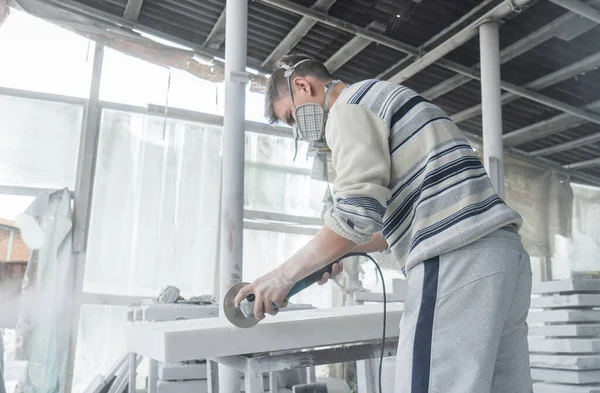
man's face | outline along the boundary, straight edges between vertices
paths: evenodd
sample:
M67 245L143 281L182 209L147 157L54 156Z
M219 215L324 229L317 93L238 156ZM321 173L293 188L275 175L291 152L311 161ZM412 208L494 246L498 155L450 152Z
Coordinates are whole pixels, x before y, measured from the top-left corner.
M293 80L294 86L294 102L296 107L308 103L315 103L323 105L324 98L314 92L316 91L308 80L303 78L298 77ZM273 103L273 108L278 119L289 126L293 126L296 123L294 107L288 89L286 89L280 98Z

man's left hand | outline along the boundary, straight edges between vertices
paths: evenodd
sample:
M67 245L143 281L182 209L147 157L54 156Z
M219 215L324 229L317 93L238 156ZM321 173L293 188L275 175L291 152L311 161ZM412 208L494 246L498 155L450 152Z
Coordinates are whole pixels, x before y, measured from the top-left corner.
M263 320L265 312L271 315L276 315L280 307L285 307L287 304L286 296L296 283L285 278L281 269L278 268L257 279L252 283L242 288L236 297L234 306L239 307L240 301L252 294L255 296L254 307L254 315L257 320Z
M235 306L239 307L240 302L253 293L255 297L254 306L254 315L257 320L263 320L266 312L271 315L276 315L280 308L286 307L288 303L287 295L295 284L295 282L286 279L281 268L276 268L270 272L241 289L235 299ZM331 274L325 273L322 278L318 283L323 286L329 279L340 274L343 270L342 262L338 262L333 265Z

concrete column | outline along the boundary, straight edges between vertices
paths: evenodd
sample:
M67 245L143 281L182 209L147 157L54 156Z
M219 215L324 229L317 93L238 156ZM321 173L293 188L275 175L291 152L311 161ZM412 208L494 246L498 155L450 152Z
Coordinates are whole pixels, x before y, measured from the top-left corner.
M480 34L481 91L482 105L483 145L484 165L493 185L500 197L504 199L504 175L502 118L500 66L499 33L498 23L493 21L483 23L479 28Z
M245 133L245 95L247 79L246 69L247 55L247 0L226 0L225 80L225 103L223 137L222 186L220 240L220 277L219 296L221 305L228 288L242 280L243 244L243 212ZM241 389L241 373L225 366L219 366L219 393L239 393Z

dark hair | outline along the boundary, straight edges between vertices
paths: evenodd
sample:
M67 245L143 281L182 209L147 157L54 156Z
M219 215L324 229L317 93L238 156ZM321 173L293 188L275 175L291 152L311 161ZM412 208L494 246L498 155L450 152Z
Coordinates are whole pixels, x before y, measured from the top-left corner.
M277 69L271 75L267 83L265 95L265 116L272 125L279 122L273 107L274 102L289 93L288 82L284 75L286 69L280 68L285 65L292 66L300 61L307 59L312 60L300 64L295 70L293 76L306 77L311 76L326 82L332 80L332 76L323 64L307 56L299 55L288 55L281 59L277 64Z

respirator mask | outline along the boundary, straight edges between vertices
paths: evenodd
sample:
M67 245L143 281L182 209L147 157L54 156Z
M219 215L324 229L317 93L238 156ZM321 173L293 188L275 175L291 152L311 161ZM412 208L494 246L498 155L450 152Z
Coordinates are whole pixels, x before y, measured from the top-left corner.
M296 159L298 140L302 140L307 142L311 142L318 153L324 151L328 150L325 138L325 126L327 119L330 97L334 87L339 81L335 80L328 83L325 87L325 102L324 107L316 103L309 103L298 106L295 105L292 81L292 75L298 66L302 63L313 60L305 59L291 66L282 66L286 70L284 76L286 77L292 101L296 121L293 127L293 131L296 145L296 153L293 158Z

